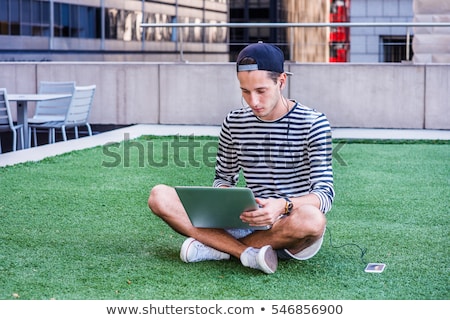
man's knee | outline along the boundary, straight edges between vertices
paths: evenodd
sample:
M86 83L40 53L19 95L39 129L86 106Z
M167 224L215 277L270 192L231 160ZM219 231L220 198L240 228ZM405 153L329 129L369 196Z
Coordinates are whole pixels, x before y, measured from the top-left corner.
M302 227L306 229L308 234L313 238L319 238L322 236L326 226L326 218L324 214L317 208L311 205L305 205L300 208L300 216L301 216L300 220L302 224Z
M164 196L167 192L168 186L160 184L155 186L151 189L150 194L148 200L148 206L154 213L158 213L160 210L159 211L160 204Z

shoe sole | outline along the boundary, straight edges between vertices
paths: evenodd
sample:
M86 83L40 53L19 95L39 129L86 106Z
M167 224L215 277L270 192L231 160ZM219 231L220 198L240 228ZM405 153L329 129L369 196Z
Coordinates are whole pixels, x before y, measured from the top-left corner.
M269 245L268 245L261 248L259 253L258 254L258 260L259 264L262 268L262 271L268 274L272 274L276 272L278 264L278 259L276 251L272 249L273 248Z

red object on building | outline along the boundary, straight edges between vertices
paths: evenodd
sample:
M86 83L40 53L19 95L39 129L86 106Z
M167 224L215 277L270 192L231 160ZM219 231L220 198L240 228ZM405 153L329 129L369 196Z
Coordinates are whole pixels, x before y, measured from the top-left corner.
M331 27L329 40L330 54L329 62L348 62L349 49L350 47L349 27L338 26L340 27ZM330 0L330 14L329 19L331 23L338 22L349 22L350 20L349 12L350 8L350 0Z
M330 37L330 42L335 43L333 42L347 43L349 39L348 38L348 28L346 27L334 27L336 28L331 28Z

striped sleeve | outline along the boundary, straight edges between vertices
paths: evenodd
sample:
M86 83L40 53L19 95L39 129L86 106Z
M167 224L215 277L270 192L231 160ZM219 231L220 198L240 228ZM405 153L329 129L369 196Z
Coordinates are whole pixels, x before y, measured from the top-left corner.
M320 210L325 213L331 210L332 204L335 194L333 184L332 157L332 138L330 125L324 114L321 114L313 123L309 132L308 137L309 164L310 168L310 192L316 195L320 201Z

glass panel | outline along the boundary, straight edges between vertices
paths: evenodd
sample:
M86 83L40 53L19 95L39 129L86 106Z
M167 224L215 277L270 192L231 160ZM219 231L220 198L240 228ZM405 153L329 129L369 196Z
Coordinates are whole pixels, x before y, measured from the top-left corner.
M61 22L60 20L61 26L61 36L64 37L69 37L70 35L70 8L68 4L61 4Z
M20 26L19 13L20 11L19 0L11 0L10 15L10 21L11 35L20 35Z
M8 17L8 5L7 1L0 1L0 22L6 22L8 21L7 17Z
M61 4L57 3L55 3L54 6L54 36L57 37L61 37L62 35L61 15Z
M93 23L95 26L96 27L92 30L95 30L95 36L93 37L100 39L102 35L101 34L102 27L101 22L101 10L102 9L98 8L93 9L95 10ZM106 26L105 27L106 29Z
M125 41L129 41L133 40L133 13L128 11L126 11L123 23L123 40Z
M99 8L89 7L88 12L88 26L89 24L88 37L91 38L101 38L101 17L100 12L101 14L101 9Z
M42 36L42 29L43 25L42 16L42 5L41 7L42 2L33 0L31 4L32 6L31 18L32 30L32 35L35 36Z
M48 2L43 2L42 4L41 2L42 12L42 36L50 36L50 3Z
M10 0L10 18L11 22L15 22L13 23L19 22L19 13L20 11L19 0Z
M143 29L140 27L140 25L142 21L142 13L141 11L137 11L134 13L135 17L135 24L134 22L135 36L136 40L140 41L142 37L141 37Z
M153 28L154 30L154 41L170 41L171 37L172 31L170 27L156 27L158 28ZM171 18L171 17L165 14L157 13L154 16L154 21L152 22L159 23L169 23ZM184 30L180 30L180 32L187 32ZM180 22L182 21L184 20L180 20ZM182 35L185 36L185 34Z
M176 42L178 40L177 36L178 38L178 28L174 27L172 29L172 33L171 40L172 42ZM171 19L171 23L177 23L177 18L176 16L172 16Z
M125 28L125 12L122 10L118 10L116 28L116 39L121 40L123 40L124 36Z
M4 35L8 35L9 33L8 13L8 10L7 1L0 1L0 34Z
M80 6L72 5L70 5L69 10L70 15L69 30L69 37L80 37L80 30L82 27L79 22L79 12Z
M106 15L105 13L106 19L105 17L106 22L105 31L105 38L108 39L116 39L117 37L117 22L118 10L116 9L106 9Z
M89 21L88 18L88 7L84 6L78 6L78 37L81 38L88 38Z
M195 27L193 28L194 36L192 41L197 42L202 42L203 40L202 33L203 35L203 28L199 27ZM193 22L197 24L202 22L203 21L199 18L195 18Z
M31 21L31 1L29 0L22 0L21 9L21 18L22 22L26 22L27 23Z
M145 29L145 40L152 41L154 41L155 35L155 28L154 28L149 27ZM147 13L143 16L145 16L144 21L147 23L155 23L155 14L153 13Z

